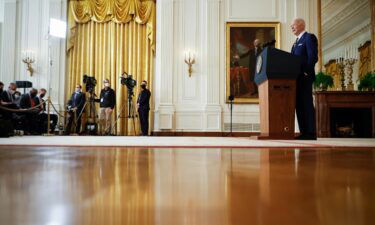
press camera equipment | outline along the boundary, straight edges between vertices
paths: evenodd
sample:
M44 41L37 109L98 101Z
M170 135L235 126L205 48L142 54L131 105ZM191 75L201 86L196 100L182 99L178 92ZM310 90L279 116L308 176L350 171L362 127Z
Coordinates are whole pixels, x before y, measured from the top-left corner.
M228 136L233 136L233 132L232 128L233 124L233 102L235 98L234 95L230 95L229 97L228 95L228 100L230 104L230 134L229 132Z
M132 77L132 75L130 75L125 72L120 76L121 84L126 86L127 87L128 95L128 100L127 104L123 104L112 127L112 129L113 131L118 121L121 116L121 114L125 109L127 105L128 107L128 114L125 118L132 119L133 125L134 135L136 135L135 118L137 117L135 107L133 103L132 97L134 96L134 87L136 86L137 82Z
M130 75L125 72L121 75L121 84L126 86L127 87L129 96L133 96L134 94L134 90L133 92L135 85L136 87L137 82L132 77L132 75Z
M88 109L89 111L87 121L85 128L86 134L91 135L96 135L98 130L98 125L96 120L97 116L95 104L95 98L96 94L94 92L97 81L95 77L91 76L89 76L85 74L83 77L83 82L86 86L86 90L90 95L88 101Z
M85 74L83 77L83 83L84 83L86 87L86 91L90 93L93 93L94 91L95 85L96 87L97 82L96 78L92 76L89 76Z

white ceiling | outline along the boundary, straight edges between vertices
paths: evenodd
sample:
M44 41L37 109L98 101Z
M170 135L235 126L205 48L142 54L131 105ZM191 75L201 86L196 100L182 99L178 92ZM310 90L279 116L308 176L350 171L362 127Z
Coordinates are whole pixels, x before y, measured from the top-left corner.
M325 45L329 45L337 39L343 36L352 30L369 20L371 15L369 0L322 0L322 35L323 49Z

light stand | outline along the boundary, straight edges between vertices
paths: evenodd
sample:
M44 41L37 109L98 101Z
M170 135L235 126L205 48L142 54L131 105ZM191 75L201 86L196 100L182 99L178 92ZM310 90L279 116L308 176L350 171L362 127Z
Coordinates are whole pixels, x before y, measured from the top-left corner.
M128 118L132 119L133 123L133 129L135 137L136 135L136 131L135 120L136 114L134 113L136 113L132 99L133 95L134 95L133 91L128 89Z
M47 133L43 135L47 136L51 136L54 135L50 133L50 125L51 121L50 114L51 94L51 73L53 62L51 54L51 37L55 37L64 39L66 35L66 22L60 20L54 19L50 19L50 22L48 32L46 39L48 40L48 100L47 105L48 103L47 112Z
M233 121L233 106L234 96L232 95L231 94L228 98L230 105L230 133L226 136L233 136L233 131L232 127Z

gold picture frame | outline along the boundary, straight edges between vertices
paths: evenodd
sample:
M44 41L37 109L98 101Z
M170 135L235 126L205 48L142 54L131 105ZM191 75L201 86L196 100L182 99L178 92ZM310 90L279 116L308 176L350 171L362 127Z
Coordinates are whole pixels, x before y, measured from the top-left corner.
M275 48L280 48L281 37L280 32L280 22L227 22L226 25L226 102L229 103L229 95L235 96L233 102L236 104L258 104L259 102L257 88L253 80L255 72L256 58L256 51L253 43L256 38L263 44L273 40L276 40Z

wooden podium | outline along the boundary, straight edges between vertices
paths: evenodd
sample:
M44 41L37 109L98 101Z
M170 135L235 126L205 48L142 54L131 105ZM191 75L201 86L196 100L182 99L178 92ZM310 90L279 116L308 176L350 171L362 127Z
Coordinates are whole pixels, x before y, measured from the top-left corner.
M270 47L266 47L258 58L256 67L255 82L258 86L259 94L260 118L260 126L261 134L251 138L260 139L294 139L295 133L295 113L296 91L296 80L300 72L301 64L300 58L284 51Z

